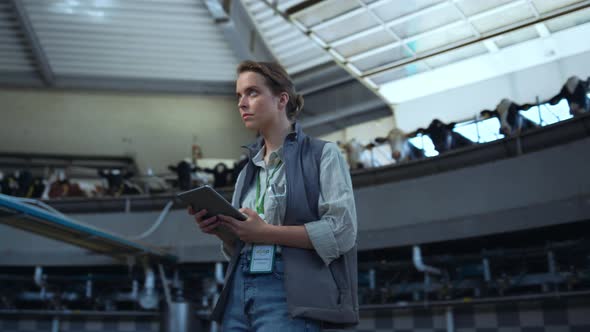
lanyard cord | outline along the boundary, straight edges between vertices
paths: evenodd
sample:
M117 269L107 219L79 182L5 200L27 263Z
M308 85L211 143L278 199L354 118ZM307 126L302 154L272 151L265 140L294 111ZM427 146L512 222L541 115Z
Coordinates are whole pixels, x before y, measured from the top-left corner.
M266 184L264 192L260 198L260 194L261 189L260 178L260 170L258 171L257 176L256 199L255 203L256 207L256 212L259 214L264 214L264 203L267 191L271 180L277 172L279 169L283 161L279 161L279 162L272 173L271 173L269 178L269 174L267 171L267 177Z

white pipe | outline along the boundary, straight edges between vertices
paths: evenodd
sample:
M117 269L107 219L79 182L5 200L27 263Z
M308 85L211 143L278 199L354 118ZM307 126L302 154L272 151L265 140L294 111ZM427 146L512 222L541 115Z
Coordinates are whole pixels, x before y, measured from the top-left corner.
M166 301L168 308L171 308L172 304L172 300L168 282L166 277L165 274L162 264L158 264L158 265L160 276L164 290Z
M221 285L225 282L224 277L223 264L219 262L215 264L215 279L217 284Z
M59 332L60 330L60 320L57 316L53 318L52 325L52 332Z
M446 312L446 331L449 332L454 332L454 318L453 311L452 307L448 306Z
M174 201L169 201L164 208L154 224L147 230L143 233L139 235L135 236L131 236L129 237L130 239L139 240L144 238L152 234L162 223L166 218L168 216L169 212L172 207L174 203Z
M414 246L413 247L413 263L417 270L422 272L436 274L441 274L441 271L437 268L424 264L421 253L420 247L416 245Z
M42 280L42 276L43 270L41 266L36 266L34 274L34 281L37 286L41 288L44 286Z

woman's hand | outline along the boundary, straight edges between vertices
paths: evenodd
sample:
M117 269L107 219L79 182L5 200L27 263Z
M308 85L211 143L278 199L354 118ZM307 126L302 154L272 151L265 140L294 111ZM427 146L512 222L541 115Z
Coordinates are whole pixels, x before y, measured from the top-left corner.
M203 209L197 212L193 210L193 209L190 205L188 208L188 213L193 216L201 231L205 233L213 235L217 235L218 231L217 227L220 223L219 219L215 216L207 219L202 218L207 214L207 210Z
M273 226L268 224L263 220L260 217L255 211L247 208L241 208L239 211L245 214L247 218L244 222L231 217L220 215L218 217L225 226L238 236L240 240L249 243L259 243L272 244L270 241L269 232Z

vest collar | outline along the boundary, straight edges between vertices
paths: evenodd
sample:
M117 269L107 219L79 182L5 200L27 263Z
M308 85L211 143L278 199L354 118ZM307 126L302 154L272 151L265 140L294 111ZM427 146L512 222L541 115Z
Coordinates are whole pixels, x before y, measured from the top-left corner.
M292 126L292 130L286 137L283 146L285 146L287 142L292 141L299 143L302 141L305 136L299 123L295 122ZM252 143L241 147L248 150L249 154L250 160L261 150L264 144L264 140L261 135ZM282 154L281 157L282 160Z

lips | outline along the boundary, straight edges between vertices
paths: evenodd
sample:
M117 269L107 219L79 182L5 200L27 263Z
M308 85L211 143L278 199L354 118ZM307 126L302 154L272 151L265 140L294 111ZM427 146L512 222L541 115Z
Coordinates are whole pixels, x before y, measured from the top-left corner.
M243 113L242 118L245 120L253 116L252 114L244 114Z

